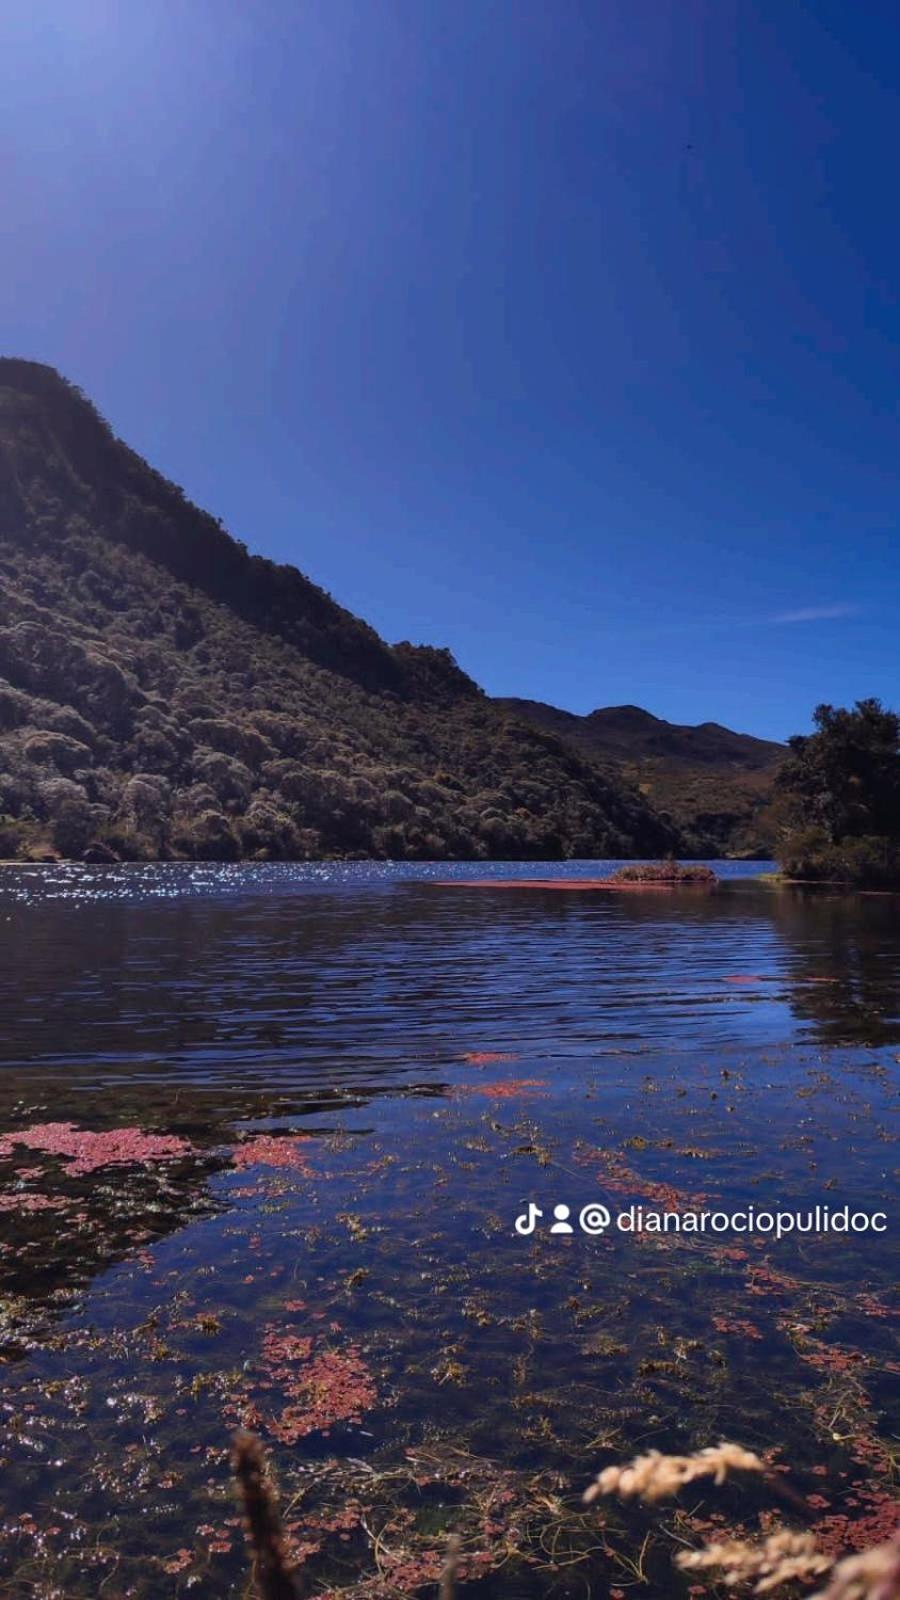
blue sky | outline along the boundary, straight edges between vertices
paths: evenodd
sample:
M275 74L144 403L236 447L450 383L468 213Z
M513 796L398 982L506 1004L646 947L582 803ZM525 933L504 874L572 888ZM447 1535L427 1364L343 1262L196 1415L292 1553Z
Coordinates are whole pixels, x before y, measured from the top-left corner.
M254 549L295 563L387 636L447 645L489 692L542 698L574 710L631 701L679 722L712 719L777 738L807 726L813 704L875 693L897 705L900 224L893 177L900 134L900 9L878 0L542 0L32 0L6 9L0 72L0 350L52 362L87 390L118 432Z

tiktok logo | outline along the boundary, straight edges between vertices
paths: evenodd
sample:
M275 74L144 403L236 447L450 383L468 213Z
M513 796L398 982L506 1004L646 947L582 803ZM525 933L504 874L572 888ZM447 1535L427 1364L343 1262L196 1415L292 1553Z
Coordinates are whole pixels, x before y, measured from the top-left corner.
M593 1237L601 1236L610 1225L612 1219L609 1209L601 1203L590 1203L582 1208L578 1215L578 1223L582 1232ZM538 1220L543 1218L544 1212L534 1203L530 1201L526 1210L517 1217L514 1226L518 1236L528 1236L535 1233ZM571 1214L568 1204L555 1204L552 1212L554 1220L548 1231L553 1235L572 1235L575 1231L569 1219Z
M535 1231L536 1219L541 1218L544 1212L533 1203L529 1203L526 1212L520 1215L515 1222L515 1229L518 1234L524 1236L530 1235Z

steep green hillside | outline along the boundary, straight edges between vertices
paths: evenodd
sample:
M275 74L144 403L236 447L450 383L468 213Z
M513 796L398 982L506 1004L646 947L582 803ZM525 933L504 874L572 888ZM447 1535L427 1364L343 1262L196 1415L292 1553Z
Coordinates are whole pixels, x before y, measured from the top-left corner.
M17 360L0 362L0 854L141 858L302 858L336 854L426 858L656 855L679 844L676 831L633 789L552 734L528 725L486 697L442 649L388 644L297 571L256 557L115 437L86 398L50 368Z

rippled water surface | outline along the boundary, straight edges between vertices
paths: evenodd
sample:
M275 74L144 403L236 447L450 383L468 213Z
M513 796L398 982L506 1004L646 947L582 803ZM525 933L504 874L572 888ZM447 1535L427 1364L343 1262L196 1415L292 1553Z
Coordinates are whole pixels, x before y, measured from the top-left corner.
M3 1595L239 1595L247 1572L228 1473L228 1438L247 1421L272 1452L309 1593L430 1594L450 1529L460 1529L473 1595L672 1593L671 1550L701 1537L708 1517L757 1526L765 1494L700 1499L675 1517L582 1508L579 1494L597 1467L645 1448L686 1449L735 1435L792 1467L793 1515L841 1547L863 1544L885 1524L893 1498L897 1353L892 1341L896 1187L893 1113L900 1025L899 900L783 889L756 880L764 864L720 864L716 890L612 893L539 887L490 889L491 879L603 877L608 864L346 865L0 868L0 1330L6 1434L0 1443ZM854 1237L550 1235L552 1206L622 1208L884 1208L892 1226ZM513 1221L532 1202L544 1213L533 1234L517 1236Z

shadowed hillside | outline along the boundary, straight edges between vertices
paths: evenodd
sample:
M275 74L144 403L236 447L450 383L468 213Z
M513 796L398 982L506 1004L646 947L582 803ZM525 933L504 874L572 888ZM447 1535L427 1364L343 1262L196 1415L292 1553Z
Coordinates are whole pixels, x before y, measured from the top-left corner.
M634 788L604 773L589 757L489 700L443 649L388 644L295 569L256 557L118 439L81 392L47 366L0 359L0 854L29 857L264 859L334 855L431 858L656 855L680 844L677 833Z
M775 773L788 752L785 746L732 731L711 721L694 727L669 723L636 706L602 707L582 717L539 702L512 698L499 702L515 715L568 741L573 747L639 787L661 810L668 813L684 837L688 853L697 855L736 854L772 854L773 841L764 813L771 796Z

